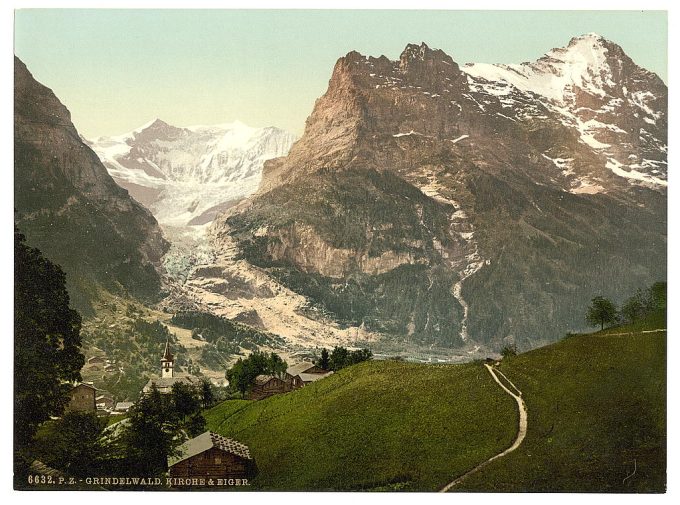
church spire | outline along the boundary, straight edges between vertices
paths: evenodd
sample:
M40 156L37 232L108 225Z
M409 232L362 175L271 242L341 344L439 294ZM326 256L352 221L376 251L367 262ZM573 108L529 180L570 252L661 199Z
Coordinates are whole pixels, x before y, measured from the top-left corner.
M161 360L161 368L162 366L161 374L162 378L174 377L174 359L171 350L169 338L166 343L163 356Z

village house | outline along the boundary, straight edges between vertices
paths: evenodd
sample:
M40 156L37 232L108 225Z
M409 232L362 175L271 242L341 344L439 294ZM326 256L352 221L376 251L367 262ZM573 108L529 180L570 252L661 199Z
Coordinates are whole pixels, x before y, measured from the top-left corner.
M106 361L104 357L100 356L95 356L91 357L87 360L88 364L104 364Z
M328 376L333 373L325 370L312 363L306 362L296 364L288 368L286 372L281 378L273 375L259 375L254 379L252 387L246 396L247 399L260 400L276 394L280 394L304 387L306 385Z
M306 362L293 365L286 370L286 379L293 389L298 389L327 376L333 373L332 371L327 371L312 363Z
M253 385L247 395L247 399L260 400L276 394L288 392L293 389L290 381L284 380L278 377L271 375L258 375L254 380Z
M96 412L96 388L90 383L80 383L72 387L70 394L70 400L65 409L66 412L78 411L79 412Z
M206 482L210 479L230 479L237 480L244 485L257 474L257 468L254 460L247 446L233 439L227 438L212 432L206 432L187 441L179 447L177 455L168 458L168 470L170 478L177 483L186 478L197 479L202 479Z
M116 402L114 412L117 414L125 413L135 404L132 402Z
M177 383L184 383L191 386L196 386L198 385L193 377L185 375L176 376L174 370L174 358L172 354L169 341L167 341L165 347L163 355L161 359L161 378L151 378L143 388L142 394L149 394L154 384L161 394L168 394L172 392L173 385Z
M96 407L101 410L112 410L115 406L115 402L112 396L107 394L100 394L102 395L97 395L95 399L96 403Z

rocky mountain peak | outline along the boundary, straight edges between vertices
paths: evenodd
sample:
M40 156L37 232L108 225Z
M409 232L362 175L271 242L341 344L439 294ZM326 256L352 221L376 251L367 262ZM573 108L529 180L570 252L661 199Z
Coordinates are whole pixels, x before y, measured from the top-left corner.
M155 119L132 132L136 141L142 142L153 139L156 140L176 140L186 133L184 129L173 126L156 117Z
M431 49L424 41L420 45L412 44L408 44L400 55L399 64L399 69L407 78L409 82L422 82L427 85L431 85L448 77L449 79L454 78L457 80L460 75L460 69L450 56L440 49Z

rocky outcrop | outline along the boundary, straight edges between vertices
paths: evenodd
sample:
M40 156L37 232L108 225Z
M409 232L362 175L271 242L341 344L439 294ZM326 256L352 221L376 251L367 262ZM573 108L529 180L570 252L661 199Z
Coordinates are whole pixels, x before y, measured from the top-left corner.
M88 310L89 304L100 287L149 299L159 296L160 287L160 261L168 246L154 217L114 182L94 152L83 142L71 121L69 112L52 91L35 80L21 61L15 57L14 132L15 223L26 234L28 243L42 250L49 259L59 264L65 270L72 299L83 310Z
M459 345L468 340L497 347L511 339L527 348L581 327L587 301L597 293L619 300L639 287L666 277L666 87L657 76L637 66L613 43L588 34L528 65L457 65L451 57L424 44L407 46L398 60L365 57L353 51L337 61L326 94L317 100L302 137L285 157L266 163L259 191L248 204L235 207L215 223L216 234L236 239L244 257L344 321L412 340Z

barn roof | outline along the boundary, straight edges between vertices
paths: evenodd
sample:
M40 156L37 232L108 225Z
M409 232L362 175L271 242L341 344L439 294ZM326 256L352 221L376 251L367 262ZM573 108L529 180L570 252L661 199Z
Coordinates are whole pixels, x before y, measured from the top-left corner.
M255 377L254 382L257 385L263 385L273 379L277 380L281 380L281 379L273 375L259 375Z
M333 373L334 372L329 372L324 374L306 373L302 373L298 374L300 378L301 378L303 382L313 382L323 378Z
M291 375L291 376L295 376L305 372L316 365L312 364L314 363L305 362L299 363L292 366L287 369L287 373Z
M245 445L232 439L224 437L218 434L209 431L187 441L178 448L179 454L168 458L168 466L172 466L214 447L242 458L247 459L252 459L248 447Z

